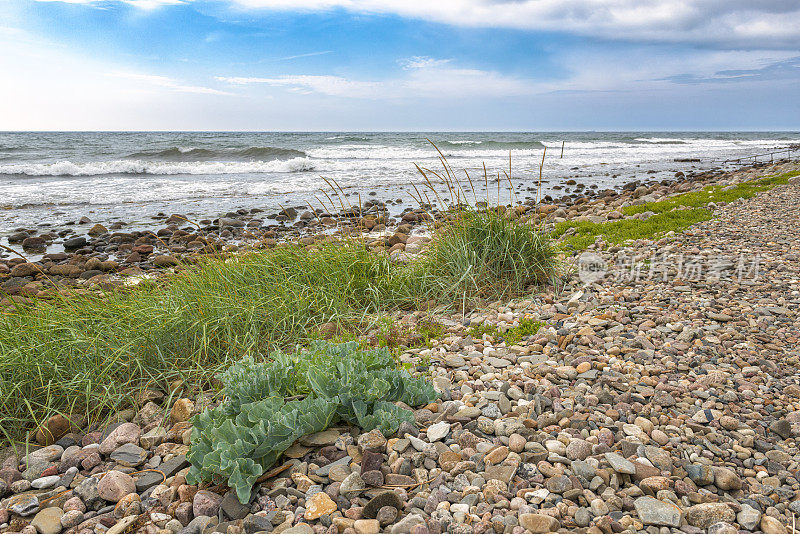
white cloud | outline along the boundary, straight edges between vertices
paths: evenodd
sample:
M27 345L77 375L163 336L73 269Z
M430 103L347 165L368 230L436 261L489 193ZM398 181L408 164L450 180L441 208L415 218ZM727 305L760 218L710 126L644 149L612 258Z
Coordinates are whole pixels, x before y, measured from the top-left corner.
M430 68L443 66L451 61L450 59L438 59L425 56L415 56L399 61L400 65L407 70Z
M249 0L228 0L244 8L282 10L327 10L339 8L358 13L389 14L438 22L459 26L512 28L532 30L561 31L613 39L652 41L705 43L725 45L744 45L749 48L768 48L777 46L797 48L800 37L800 4L795 0L730 0L718 1L696 0L548 0Z
M109 76L126 79L141 83L144 87L163 88L178 92L185 93L205 94L214 95L229 95L230 93L206 87L200 86L187 85L168 77L155 75L151 75L132 72L119 71L109 72Z
M452 65L451 61L425 57L415 57L399 61L404 68L400 77L370 80L348 78L330 75L298 75L271 77L246 77L218 76L217 81L240 87L262 85L285 88L294 93L304 95L314 94L335 97L391 101L401 99L498 99L570 92L615 92L660 90L697 80L710 81L718 72L761 71L772 72L794 56L794 51L736 51L700 50L687 52L679 56L662 56L654 60L649 51L640 47L612 53L582 50L563 53L559 59L568 76L557 79L539 79L518 77L489 70L462 68ZM740 76L741 83L757 82L764 77ZM784 78L788 75L784 66L782 71Z
M333 53L333 50L326 50L324 51L320 51L300 54L283 57L279 58L278 61L288 61L296 59L325 55Z
M3 82L0 86L0 122L4 129L39 130L191 128L216 111L208 104L213 101L216 107L226 105L232 100L225 92L163 76L136 71L125 65L115 64L98 56L92 57L73 52L53 41L37 38L22 30L11 28L0 28L0 70L3 74Z
M41 2L58 2L76 4L100 4L109 3L112 1L131 5L140 9L149 10L168 5L176 5L183 4L193 1L191 0L35 0Z
M248 77L217 77L216 80L235 85L265 84L271 86L286 87L295 92L304 94L315 93L331 96L365 98L379 98L385 96L384 92L385 88L383 82L376 82L352 80L337 76L325 75L300 75L296 76L283 76L272 78Z
M554 31L619 40L708 44L727 47L764 48L783 47L797 49L800 41L800 2L793 0L571 0L394 0L222 0L240 8L289 11L321 11L341 9L360 14L395 15L459 26ZM147 9L168 5L196 2L200 0L37 0L89 4L120 2Z
M474 69L453 68L446 65L449 61L418 57L409 59L414 68L406 68L407 77L384 80L358 80L328 75L305 75L281 76L272 78L250 77L216 77L218 81L240 86L263 84L275 87L287 87L290 91L302 94L316 93L328 96L369 99L436 98L504 97L528 95L533 94L541 85L532 81L504 75L496 72Z

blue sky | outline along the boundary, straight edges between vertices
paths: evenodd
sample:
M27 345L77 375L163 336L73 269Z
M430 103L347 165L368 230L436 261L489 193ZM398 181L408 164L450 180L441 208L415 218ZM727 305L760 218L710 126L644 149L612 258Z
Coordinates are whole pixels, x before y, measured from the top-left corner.
M800 1L787 0L388 0L6 0L0 4L0 129L37 130L592 130L800 129Z

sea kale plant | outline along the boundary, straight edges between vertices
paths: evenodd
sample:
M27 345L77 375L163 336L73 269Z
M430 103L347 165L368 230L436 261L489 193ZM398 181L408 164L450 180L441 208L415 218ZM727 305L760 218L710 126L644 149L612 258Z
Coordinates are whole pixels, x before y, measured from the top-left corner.
M434 389L426 379L412 377L408 371L400 368L387 348L362 350L357 342L338 344L316 341L310 348L294 354L274 353L264 362L255 362L252 357L245 357L222 374L224 401L216 407L206 410L194 418L190 450L187 457L192 464L186 480L194 485L204 480L216 484L227 482L242 503L249 502L253 485L299 437L326 429L333 422L342 421L361 427L365 431L377 429L387 436L395 432L403 421L414 422L412 412L393 403L398 401L410 406L419 406L435 399Z

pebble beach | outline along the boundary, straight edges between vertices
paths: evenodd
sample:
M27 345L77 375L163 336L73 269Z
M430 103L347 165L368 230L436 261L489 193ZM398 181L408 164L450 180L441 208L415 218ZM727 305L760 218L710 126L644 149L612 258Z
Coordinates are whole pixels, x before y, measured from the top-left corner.
M192 416L216 402L214 393L178 383L170 396L155 390L136 391L133 406L89 427L79 414L51 416L31 437L37 445L7 449L0 470L0 531L30 534L257 534L490 534L573 532L584 534L735 534L739 532L789 533L800 510L800 354L797 349L800 338L800 183L796 178L753 197L713 206L713 218L655 240L637 240L624 247L597 241L587 251L602 269L588 280L578 272L524 300L490 303L465 313L436 315L445 330L426 347L403 351L399 360L431 378L439 399L414 411L415 424L403 423L393 437L341 425L297 441L245 505L224 484L199 486L186 484ZM279 234L252 222L258 215L248 212L204 224L215 236L188 230L179 216L165 217L164 232L126 236L103 226L67 252L49 253L37 261L0 259L0 282L7 293L1 305L48 294L45 274L74 288L112 287L146 271L165 272L192 255L227 247L274 246ZM522 205L519 211L552 223L566 220L609 221L625 218L619 207L635 201L650 202L710 185L732 185L755 178L800 169L800 163L783 162L727 172L708 172L665 182L641 182L618 190L593 193L588 200ZM378 203L372 213L278 213L285 221L306 220L350 236L356 231L372 248L385 248L398 261L411 262L426 246L426 209L413 209L380 221ZM511 344L500 334L525 320L543 323L536 333ZM430 320L430 312L397 314L398 325ZM300 233L292 236L306 245L329 238L329 233ZM480 325L494 326L494 333L473 334Z

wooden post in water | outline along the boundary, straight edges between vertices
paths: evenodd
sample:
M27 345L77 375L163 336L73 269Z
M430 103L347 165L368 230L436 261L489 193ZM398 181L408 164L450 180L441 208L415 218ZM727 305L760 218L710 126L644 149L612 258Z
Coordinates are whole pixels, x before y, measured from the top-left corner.
M562 144L561 151L560 159L563 159L564 147L565 141L562 140Z

